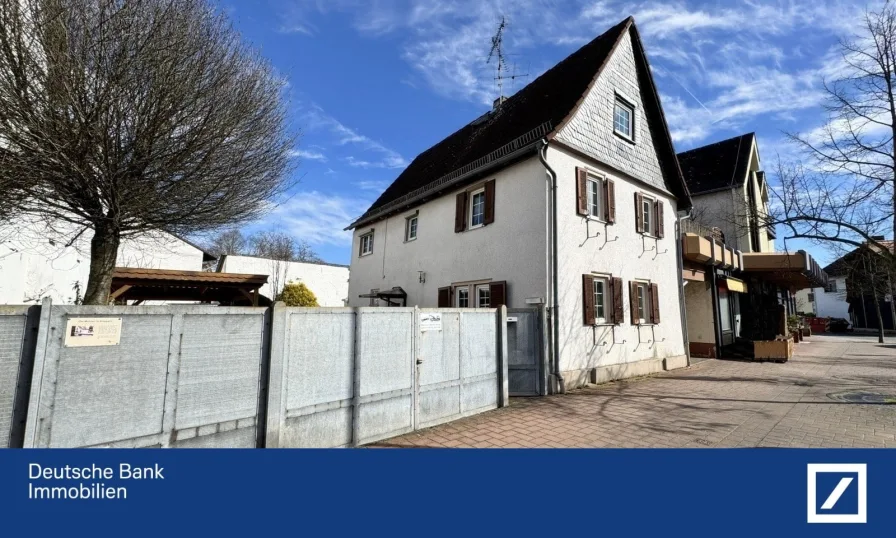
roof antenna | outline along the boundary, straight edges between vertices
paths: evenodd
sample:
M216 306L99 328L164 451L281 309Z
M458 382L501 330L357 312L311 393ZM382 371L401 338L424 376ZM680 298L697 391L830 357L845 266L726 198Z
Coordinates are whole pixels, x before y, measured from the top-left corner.
M486 63L491 63L493 58L496 60L496 75L494 80L497 82L498 96L494 103L495 110L504 102L505 98L503 94L504 81L509 80L513 81L517 78L528 76L528 73L524 74L516 74L516 65L514 64L511 74L506 74L508 69L503 44L504 33L508 26L506 17L502 16L495 34L491 39L492 45Z

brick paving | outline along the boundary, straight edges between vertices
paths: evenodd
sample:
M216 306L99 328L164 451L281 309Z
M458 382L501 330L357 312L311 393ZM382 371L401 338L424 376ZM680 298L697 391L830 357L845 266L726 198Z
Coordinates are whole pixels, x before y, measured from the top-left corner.
M551 397L511 399L512 406L378 443L382 446L415 447L770 447L896 447L896 343L879 344L871 337L822 335L813 337L796 347L796 357L785 364L708 360L684 369L649 377L606 384ZM849 403L835 398L841 393L863 391L890 397L877 404Z

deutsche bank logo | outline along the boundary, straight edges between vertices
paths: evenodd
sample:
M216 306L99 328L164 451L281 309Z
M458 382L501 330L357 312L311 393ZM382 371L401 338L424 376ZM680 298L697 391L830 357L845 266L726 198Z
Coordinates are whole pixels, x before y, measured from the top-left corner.
M867 464L807 464L807 473L808 523L867 523Z

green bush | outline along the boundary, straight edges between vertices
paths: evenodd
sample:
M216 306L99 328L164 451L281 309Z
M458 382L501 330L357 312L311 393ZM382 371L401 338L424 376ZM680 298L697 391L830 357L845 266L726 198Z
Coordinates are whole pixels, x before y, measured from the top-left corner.
M285 285L281 293L277 296L276 300L284 302L287 306L294 307L315 307L319 306L315 294L303 283L289 283Z

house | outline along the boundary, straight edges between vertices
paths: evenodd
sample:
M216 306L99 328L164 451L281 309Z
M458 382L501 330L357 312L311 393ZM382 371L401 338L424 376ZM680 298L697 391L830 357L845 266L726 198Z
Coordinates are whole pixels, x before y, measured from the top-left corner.
M826 286L812 289L814 312L818 317L842 318L849 320L855 329L879 330L878 311L885 330L896 330L896 305L893 301L893 292L896 287L896 277L888 268L888 263L872 252L879 251L881 247L894 251L894 243L883 236L874 236L868 241L831 263L825 270L833 275ZM809 302L807 296L802 298Z
M797 311L822 318L836 318L850 320L855 323L850 314L850 304L847 299L847 271L836 261L823 269L829 278L827 286L797 291Z
M0 304L28 304L39 303L43 297L48 297L58 304L72 304L78 302L86 290L90 260L90 229L80 235L71 225L61 222L47 223L40 219L20 217L0 225ZM118 254L117 267L190 271L202 271L204 266L214 258L186 239L164 232L152 232L139 237L123 237Z
M687 365L682 319L681 270L677 255L678 219L691 205L640 36L632 17L588 43L509 98L497 98L494 108L420 154L360 218L350 225L353 235L349 306L398 305L464 308L506 306L516 309L544 305L547 316L546 360L551 391Z
M826 275L806 252L789 253L775 251L775 232L769 222L769 188L762 167L755 133L749 133L678 154L678 159L693 200L693 213L682 225L682 244L686 278L685 296L689 350L692 357L722 358L725 346L736 357L750 352L735 345L740 341L772 340L779 334L786 334L786 316L796 311L795 294L798 290L825 284Z
M348 295L349 267L344 265L329 264L320 262L290 262L250 256L234 255L225 255L220 258L217 268L217 272L256 274L268 275L267 283L259 289L262 295L271 300L275 299L286 283L293 282L303 282L315 295L321 307L342 307L346 305Z

